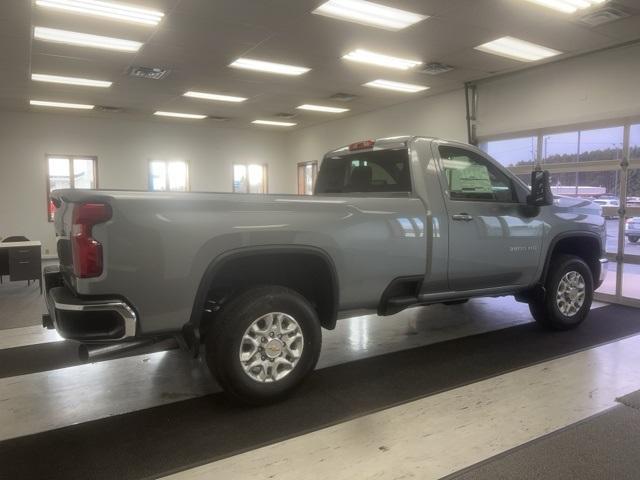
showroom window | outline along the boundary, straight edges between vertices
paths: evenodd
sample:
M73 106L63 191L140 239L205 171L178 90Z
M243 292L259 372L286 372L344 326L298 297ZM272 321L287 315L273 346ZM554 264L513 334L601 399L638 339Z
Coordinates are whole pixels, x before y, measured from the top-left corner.
M154 191L170 191L183 192L189 190L189 185L188 164L183 161L151 161L149 165L149 190Z
M267 165L253 164L235 164L233 167L233 193L268 193L267 174Z
M529 136L516 138L486 141L481 144L481 148L505 167L527 165L534 165L537 159L537 136Z
M640 126L637 122L613 121L593 124L577 125L572 128L547 128L538 130L530 135L520 135L511 140L504 140L505 136L481 139L480 147L528 184L533 162L521 160L525 142L530 149L532 159L534 151L541 166L550 172L551 188L554 195L589 199L600 205L606 226L607 236L605 248L609 262L609 274L605 282L597 291L599 300L638 304L640 297L640 238L631 235L640 216ZM628 152L628 166L621 164ZM619 209L625 209L625 216L620 216ZM626 196L621 194L626 184ZM540 146L540 151L534 148L535 144Z
M47 155L47 217L50 222L54 220L55 207L53 203L50 199L50 194L53 190L60 189L76 188L81 189L93 189L97 188L97 157L87 156Z
M298 163L297 167L298 175L298 195L312 195L317 175L318 167L318 161L313 161L309 162Z

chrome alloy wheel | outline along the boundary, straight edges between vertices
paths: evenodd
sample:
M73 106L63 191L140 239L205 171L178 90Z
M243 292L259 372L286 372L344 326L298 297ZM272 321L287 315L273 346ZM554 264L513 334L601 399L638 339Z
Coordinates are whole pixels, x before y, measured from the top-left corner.
M281 380L295 368L301 357L304 344L304 338L300 326L292 316L281 312L273 312L264 315L252 322L243 335L239 351L239 358L244 371L253 380L263 383L275 382Z
M556 296L556 301L558 308L562 314L568 317L574 316L580 309L583 305L585 300L586 286L585 280L581 274L575 271L570 271L563 276L559 283Z

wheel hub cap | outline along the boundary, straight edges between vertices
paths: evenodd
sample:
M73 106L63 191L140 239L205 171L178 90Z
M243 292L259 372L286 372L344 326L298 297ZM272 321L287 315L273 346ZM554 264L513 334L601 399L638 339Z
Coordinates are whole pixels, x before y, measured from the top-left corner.
M304 339L300 326L292 316L281 312L273 312L262 316L252 322L245 332L242 338L239 351L239 359L245 373L254 380L262 383L275 382L280 380L290 373L296 367L302 354Z
M279 357L282 353L284 345L283 342L277 339L273 339L267 343L264 349L267 356L272 359Z
M556 301L558 308L563 315L570 317L575 316L583 305L585 300L586 286L585 280L581 274L575 271L570 271L563 276L559 283L556 297Z

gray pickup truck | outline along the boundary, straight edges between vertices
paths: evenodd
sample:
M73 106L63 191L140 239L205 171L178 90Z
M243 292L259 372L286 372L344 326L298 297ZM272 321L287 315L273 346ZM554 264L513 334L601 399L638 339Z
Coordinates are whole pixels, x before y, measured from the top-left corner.
M408 307L438 303L455 304L476 297L512 296L529 304L532 315L544 328L569 329L579 325L588 313L594 292L606 275L605 226L600 207L586 200L552 197L547 172L532 172L531 188L477 148L465 144L424 137L395 137L359 142L325 154L313 196L210 193L159 193L128 191L59 190L52 193L60 266L45 270L46 299L49 313L42 318L44 326L56 329L63 337L81 342L81 354L89 359L130 349L172 336L195 355L202 353L221 386L234 397L250 404L277 400L292 390L314 368L321 348L321 328L333 329L338 318L358 309L389 316Z

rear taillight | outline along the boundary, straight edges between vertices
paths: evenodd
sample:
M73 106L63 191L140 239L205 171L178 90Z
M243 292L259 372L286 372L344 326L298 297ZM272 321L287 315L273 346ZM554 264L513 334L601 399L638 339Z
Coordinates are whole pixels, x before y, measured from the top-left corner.
M74 206L71 236L73 263L73 270L76 277L83 278L87 278L101 276L103 269L103 258L102 245L92 237L92 230L93 226L108 221L112 215L112 211L110 205L99 203L85 203Z

